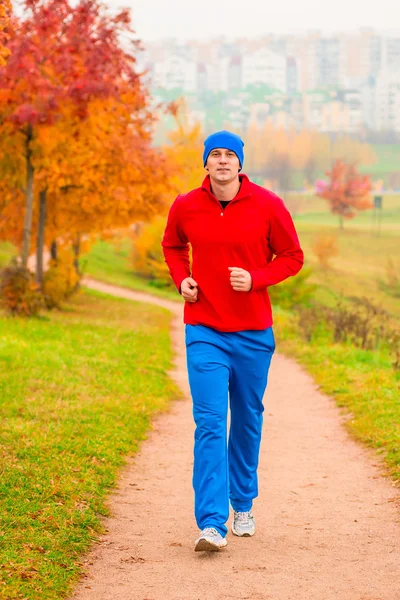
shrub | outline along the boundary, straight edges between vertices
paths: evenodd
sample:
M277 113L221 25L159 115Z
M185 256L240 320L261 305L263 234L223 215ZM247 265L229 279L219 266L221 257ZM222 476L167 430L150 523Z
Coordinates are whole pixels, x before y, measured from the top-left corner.
M268 290L272 303L288 309L298 306L310 305L315 290L317 286L315 284L311 284L307 281L313 272L309 267L305 267L294 277L290 277L278 285L269 287Z
M133 256L133 265L135 273L151 281L154 286L165 288L173 288L174 286L170 276L168 268L165 262L161 245L161 241L165 227L165 217L158 216L155 220L148 224L143 225L138 234L134 235Z
M333 257L338 255L339 253L336 236L330 235L320 235L315 237L312 244L312 250L321 265L326 268L330 266L330 263Z
M73 294L79 287L80 278L74 265L74 258L71 252L67 249L59 250L57 259L49 261L49 267L44 275L43 284L43 292L46 305L48 309L57 308L61 308L63 301Z
M10 266L6 267L1 273L0 288L0 300L1 304L7 313L17 316L32 316L38 314L43 305L43 299L38 286L35 281L34 274L26 268L19 265L14 261Z
M394 327L390 320L389 314L382 308L373 304L368 298L352 297L345 303L342 298L338 300L337 304L333 309L318 304L302 307L296 311L298 316L298 326L306 340L310 341L321 327L330 332L334 343L348 343L365 350L375 350L379 348L386 348L391 355L393 360L392 364L394 369L400 369L400 330Z

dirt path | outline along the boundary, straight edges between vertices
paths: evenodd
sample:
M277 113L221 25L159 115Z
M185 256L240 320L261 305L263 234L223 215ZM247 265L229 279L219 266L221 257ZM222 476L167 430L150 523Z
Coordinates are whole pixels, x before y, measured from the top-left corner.
M175 402L170 412L155 418L153 429L138 455L127 463L116 492L109 498L113 517L106 520L107 533L86 560L86 573L71 600L292 600L400 600L400 522L396 491L389 480L382 477L375 455L350 439L341 423L341 417L333 401L320 393L310 377L294 362L278 354L274 356L266 399L264 433L259 474L261 493L254 506L258 530L254 538L239 539L228 533L228 547L220 553L194 553L192 544L198 532L192 515L193 497L191 482L193 426L186 378L181 309L180 305L89 280L89 287L136 300L150 301L171 309L175 315L172 332L176 353L176 369L174 377L186 394L186 400Z

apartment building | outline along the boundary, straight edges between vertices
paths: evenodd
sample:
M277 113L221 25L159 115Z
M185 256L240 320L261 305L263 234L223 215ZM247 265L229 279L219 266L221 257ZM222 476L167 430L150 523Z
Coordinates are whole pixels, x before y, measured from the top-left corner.
M311 127L329 132L345 131L357 133L365 128L380 131L399 131L400 110L399 103L400 37L382 35L371 29L364 29L357 32L326 36L317 31L309 31L301 35L268 35L255 39L239 39L234 42L218 39L177 44L173 39L148 45L139 62L148 73L151 88L178 89L200 101L209 91L235 95L236 105L228 106L229 115L242 123L247 118L263 119L269 103L269 98L254 99L255 107L249 106L249 97L239 97L238 90L245 90L246 86L264 85L282 95L284 102L281 111L271 110L268 116L284 127Z
M287 80L287 59L284 55L273 52L267 48L261 48L254 52L248 52L243 55L242 64L242 87L249 85L262 83L282 92L286 92Z

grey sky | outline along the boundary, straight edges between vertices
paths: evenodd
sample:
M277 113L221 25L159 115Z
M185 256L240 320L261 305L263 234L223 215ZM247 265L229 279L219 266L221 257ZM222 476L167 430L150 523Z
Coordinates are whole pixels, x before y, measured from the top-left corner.
M246 37L254 37L268 32L279 33L296 32L317 29L328 32L354 30L360 27L370 27L391 32L400 30L400 0L293 0L277 0L273 3L265 0L172 0L104 0L107 5L113 8L129 5L132 9L133 21L138 37L143 40L152 40L169 37L181 39L214 37L223 35L229 38L241 36Z

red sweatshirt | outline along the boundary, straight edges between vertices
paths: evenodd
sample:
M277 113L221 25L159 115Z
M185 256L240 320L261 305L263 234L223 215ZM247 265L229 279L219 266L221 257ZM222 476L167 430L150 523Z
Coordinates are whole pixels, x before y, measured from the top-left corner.
M184 278L192 276L198 284L198 300L194 303L185 302L184 319L185 324L200 324L225 332L266 329L272 325L272 312L267 287L278 283L299 272L303 264L303 255L292 219L282 200L275 194L251 182L246 175L240 174L241 186L237 195L223 210L218 200L211 192L209 175L203 182L202 186L184 195L178 196L171 207L162 243L165 259L178 292ZM240 267L250 272L252 279L252 289L248 292L234 291L231 285L229 267ZM189 262L189 242L192 247L192 274Z

